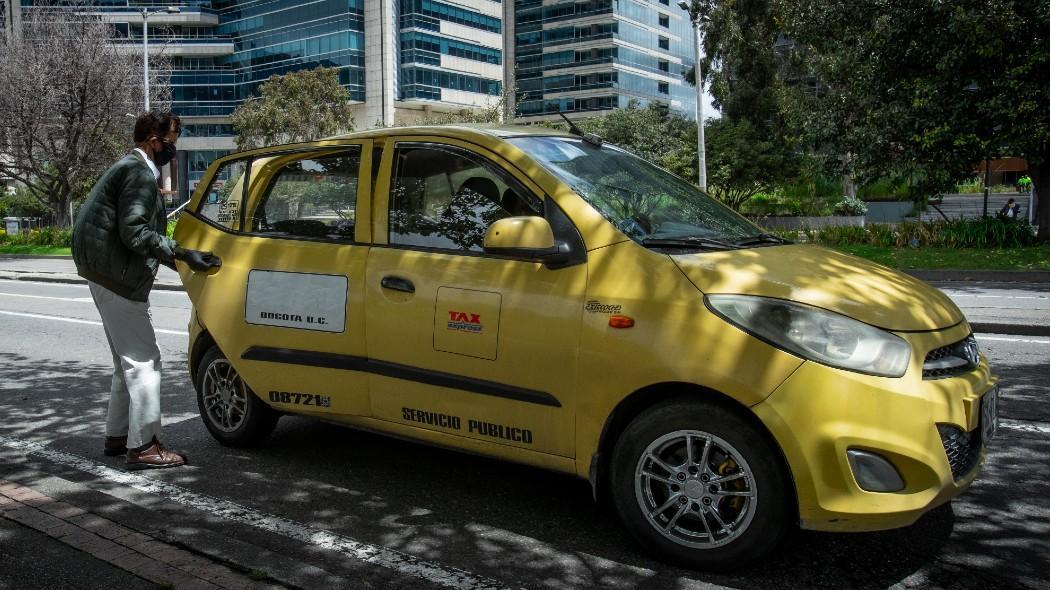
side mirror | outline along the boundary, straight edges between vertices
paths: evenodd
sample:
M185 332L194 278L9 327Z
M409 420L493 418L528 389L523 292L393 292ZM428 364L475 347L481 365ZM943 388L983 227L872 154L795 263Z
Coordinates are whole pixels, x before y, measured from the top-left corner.
M548 264L556 264L568 259L568 248L565 244L556 242L549 222L541 216L523 216L500 219L489 226L484 239L484 250L488 253L534 260Z

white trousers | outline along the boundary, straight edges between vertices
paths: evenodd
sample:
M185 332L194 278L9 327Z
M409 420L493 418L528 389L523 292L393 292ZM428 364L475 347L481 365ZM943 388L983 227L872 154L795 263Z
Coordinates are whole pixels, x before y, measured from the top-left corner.
M107 436L128 436L127 447L133 448L145 445L158 435L161 427L160 389L161 379L161 357L152 322L149 303L129 300L97 284L89 282L90 291L101 317L112 355L114 369L112 379L106 429Z

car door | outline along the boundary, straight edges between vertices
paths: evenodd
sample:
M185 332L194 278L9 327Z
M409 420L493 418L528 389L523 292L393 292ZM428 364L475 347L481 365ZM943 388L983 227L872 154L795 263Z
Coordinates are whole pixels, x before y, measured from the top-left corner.
M256 394L280 409L323 415L369 415L368 380L364 374L346 371L330 362L334 355L364 358L366 351L364 328L364 284L370 228L368 223L357 224L357 219L369 219L371 188L371 140L262 152L223 161L180 221L175 236L183 247L214 251L224 261L219 271L209 274L181 272L199 321Z
M375 418L462 437L567 457L574 455L574 418L579 332L586 286L585 252L578 233L554 204L544 203L542 192L510 163L475 145L450 139L407 137L388 140L377 182L373 237L365 281L367 346L372 375L370 382L372 412ZM560 231L576 245L576 261L550 269L544 263L485 254L482 247L487 226L501 217L558 214Z

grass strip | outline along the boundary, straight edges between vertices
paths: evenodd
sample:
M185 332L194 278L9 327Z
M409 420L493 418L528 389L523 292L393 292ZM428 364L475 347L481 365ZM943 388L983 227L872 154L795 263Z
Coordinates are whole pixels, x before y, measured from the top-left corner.
M860 245L836 246L835 249L897 269L913 269L936 270L944 269L979 270L1050 271L1050 243L1037 246L1006 249L963 249L922 247L918 248L898 248Z

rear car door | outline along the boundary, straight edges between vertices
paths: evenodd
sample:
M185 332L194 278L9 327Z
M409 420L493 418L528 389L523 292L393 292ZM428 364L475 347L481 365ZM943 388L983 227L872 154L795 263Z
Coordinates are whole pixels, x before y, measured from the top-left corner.
M183 280L200 323L255 393L276 407L302 413L364 415L370 412L367 377L359 373L345 371L327 362L332 354L365 356L364 315L364 283L370 226L356 221L369 218L371 187L371 139L257 152L219 161L179 223L174 237L183 247L213 251L223 259L221 269L211 274L183 272Z
M573 456L578 341L586 284L586 267L582 239L564 216L520 170L483 147L447 138L388 138L377 182L373 237L365 283L367 344L371 371L371 402L374 417L416 428L565 457ZM561 233L570 232L581 258L560 268L548 268L543 263L488 254L481 248L488 225L502 217L559 214Z

